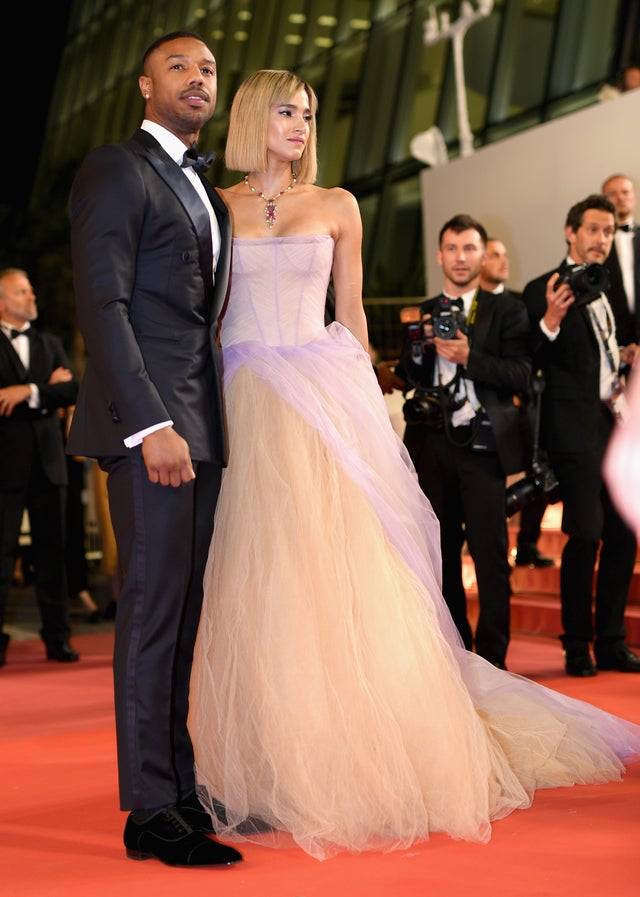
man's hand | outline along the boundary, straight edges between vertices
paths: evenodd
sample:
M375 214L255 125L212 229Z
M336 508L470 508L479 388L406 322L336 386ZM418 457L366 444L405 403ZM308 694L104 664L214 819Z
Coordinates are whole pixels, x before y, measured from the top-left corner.
M434 337L433 343L438 355L444 359L463 366L467 364L470 352L469 339L459 328L454 339L444 339L440 337Z
M379 385L383 394L391 394L395 390L404 391L407 387L406 382L395 373L394 368L398 362L397 361L380 361L375 364L374 368Z
M558 331L561 323L575 300L574 295L569 284L565 283L560 284L556 290L556 284L560 276L559 272L555 272L549 279L546 286L546 294L547 310L542 320L547 328L552 332Z
M30 398L31 392L30 388L28 384L18 384L6 387L0 389L0 416L7 416L11 415L15 407Z
M194 479L195 475L187 442L171 427L164 427L144 437L142 444L142 454L150 481L165 486L177 487Z
M51 385L63 382L69 382L73 376L70 370L66 368L62 367L57 367L51 374L47 383Z

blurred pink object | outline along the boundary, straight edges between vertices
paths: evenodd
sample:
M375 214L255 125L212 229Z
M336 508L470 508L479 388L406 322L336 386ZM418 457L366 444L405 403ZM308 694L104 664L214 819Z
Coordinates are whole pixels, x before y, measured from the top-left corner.
M618 423L611 438L603 463L603 473L612 498L622 516L640 539L640 375L637 363L630 376L627 397L628 408L625 420Z

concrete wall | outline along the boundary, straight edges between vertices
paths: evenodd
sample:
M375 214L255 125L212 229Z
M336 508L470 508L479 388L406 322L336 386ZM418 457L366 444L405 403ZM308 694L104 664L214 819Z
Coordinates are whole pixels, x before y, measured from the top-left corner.
M436 259L438 233L443 223L456 213L469 213L483 223L490 235L502 239L510 253L511 267L510 287L520 291L528 281L557 265L565 254L564 223L569 208L592 192L599 192L604 179L615 172L631 176L640 194L640 93L639 89L607 101L602 102L478 150L470 157L456 159L442 166L424 170L421 175L427 290L427 296L442 290L441 271Z

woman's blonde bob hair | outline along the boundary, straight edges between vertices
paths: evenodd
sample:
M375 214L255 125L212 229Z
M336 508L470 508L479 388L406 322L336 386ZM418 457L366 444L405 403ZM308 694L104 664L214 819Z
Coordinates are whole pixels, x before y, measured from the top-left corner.
M316 125L317 97L308 83L292 72L284 70L258 70L248 77L238 89L232 103L225 154L225 162L228 169L245 172L256 171L263 172L267 170L267 134L271 109L274 104L286 103L302 88L307 92L311 116L308 141L301 158L291 167L299 183L314 183L317 175L317 140Z

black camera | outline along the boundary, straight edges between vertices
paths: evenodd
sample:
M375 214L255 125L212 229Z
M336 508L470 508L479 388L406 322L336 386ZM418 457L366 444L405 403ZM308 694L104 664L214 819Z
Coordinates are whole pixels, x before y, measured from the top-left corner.
M599 264L594 263L589 265L584 264L573 267L557 280L556 288L563 283L569 284L576 300L571 307L575 309L591 302L597 298L610 287L610 279L607 270Z
M444 412L439 396L434 392L416 389L413 396L405 401L403 405L403 415L407 425L424 424L434 429L442 429L444 425Z
M532 462L531 470L526 476L509 487L506 492L506 516L511 517L528 505L539 495L544 494L548 503L553 504L561 500L559 484L553 471L546 461L537 459Z
M463 311L448 297L442 295L435 300L431 310L431 321L426 322L427 327L431 324L433 331L433 335L445 339L454 339L459 328L466 333L466 318ZM432 343L432 337L426 337L424 332L425 326L421 310L417 308L413 310L418 319L410 321L407 325L407 337L410 350L410 358L416 364L420 365L425 352Z
M436 301L431 311L432 318L431 322L433 329L434 336L444 339L454 339L458 330L466 331L466 318L463 311L456 305L452 301L449 297L444 296L440 296Z

